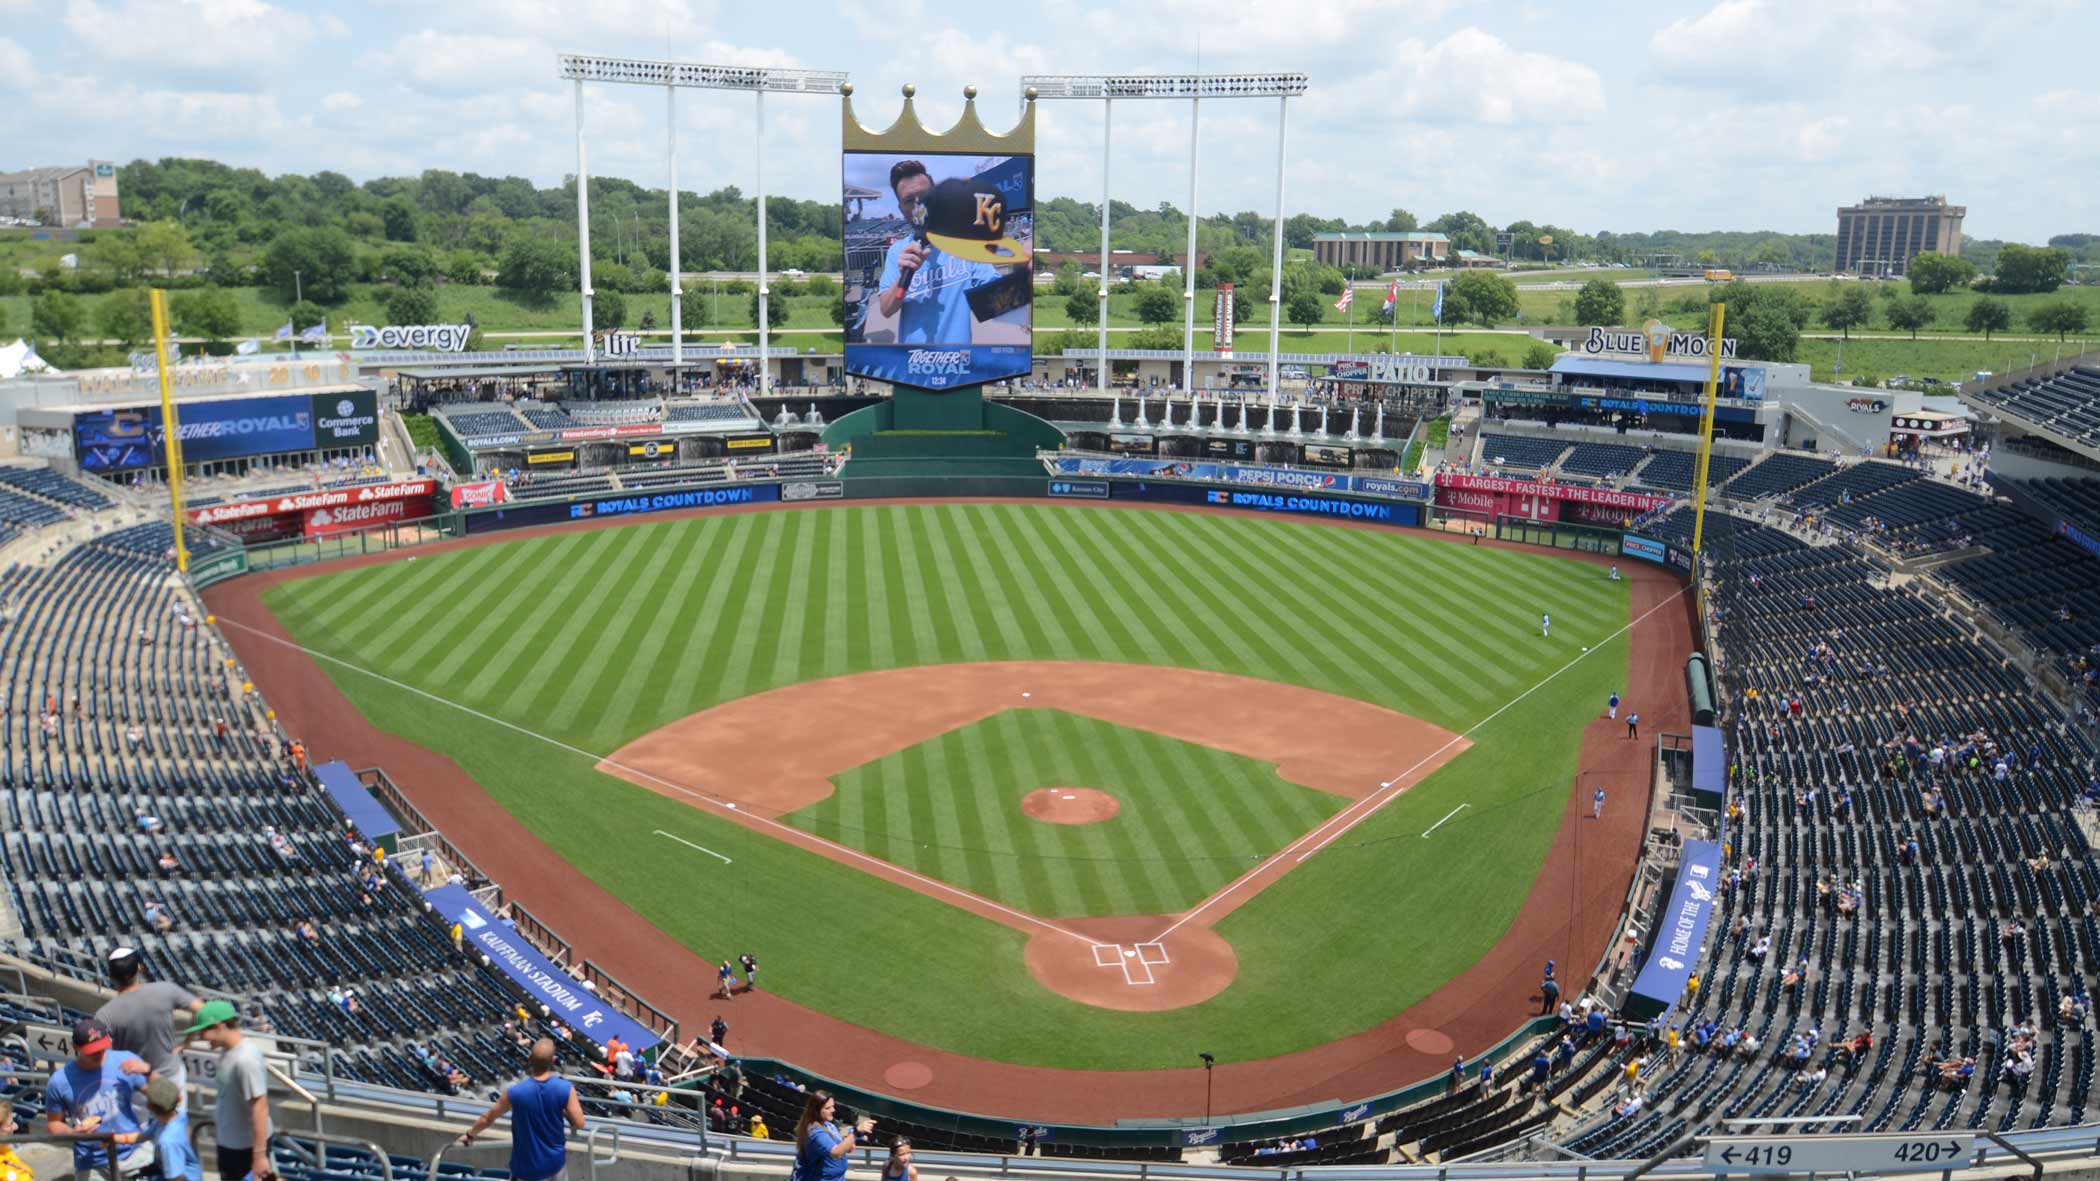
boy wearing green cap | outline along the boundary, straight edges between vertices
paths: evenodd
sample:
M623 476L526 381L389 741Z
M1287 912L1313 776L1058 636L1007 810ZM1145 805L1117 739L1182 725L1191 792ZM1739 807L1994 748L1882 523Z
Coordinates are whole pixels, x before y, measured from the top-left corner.
M261 1048L244 1036L234 1004L223 999L206 1002L184 1032L193 1039L199 1037L221 1053L217 1070L218 1094L215 1112L218 1173L223 1181L269 1181L276 1176L267 1150L270 1134L267 1069Z

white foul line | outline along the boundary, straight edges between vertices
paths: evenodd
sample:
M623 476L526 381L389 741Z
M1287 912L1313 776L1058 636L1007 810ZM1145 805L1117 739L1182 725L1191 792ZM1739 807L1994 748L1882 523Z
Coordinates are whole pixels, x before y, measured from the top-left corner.
M653 830L654 834L670 839L695 850L716 858L726 864L733 864L730 858L695 843L662 830Z
M799 840L822 845L841 860L858 861L903 876L933 894L947 894L1092 946L1095 940L1034 916L844 845L738 807L735 802L720 799L527 728L342 659L221 615L217 617L218 626L233 626L268 641L303 653L316 660L330 662L417 696L436 702L564 751L586 757L725 812L734 812L751 824L767 826Z
M1293 864L1304 862L1403 792L1389 790L1419 769L1440 757L1443 753L1554 680L1610 641L1625 633L1691 589L1689 585L1661 601L1539 681L1434 750L1394 778L1380 783L1381 791L1370 794L1347 807L1214 893L1183 915L1152 941L1160 941L1234 891L1245 881L1261 873L1317 837L1317 843L1297 856ZM1346 817L1346 823L1330 832L1325 831Z
M1469 803L1461 803L1420 835L1425 838L1450 819L1455 816L1466 807L1470 806Z

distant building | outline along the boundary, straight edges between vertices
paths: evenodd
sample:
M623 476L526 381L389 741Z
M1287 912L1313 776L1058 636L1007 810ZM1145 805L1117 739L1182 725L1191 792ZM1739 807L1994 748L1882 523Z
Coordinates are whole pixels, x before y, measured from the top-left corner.
M24 171L0 174L0 216L34 220L40 213L47 224L62 227L114 225L121 220L116 166L112 162L90 161L87 165L34 168Z
M1918 198L1869 197L1859 205L1837 209L1836 270L1871 276L1899 276L1907 273L1912 259L1926 251L1952 256L1960 254L1965 207L1949 205L1942 194Z
M1461 268L1499 268L1505 264L1502 258L1478 253L1470 250L1457 250L1457 265Z
M1321 232L1314 236L1315 261L1328 266L1369 268L1378 271L1395 271L1411 265L1441 265L1449 260L1452 248L1446 235L1436 232Z

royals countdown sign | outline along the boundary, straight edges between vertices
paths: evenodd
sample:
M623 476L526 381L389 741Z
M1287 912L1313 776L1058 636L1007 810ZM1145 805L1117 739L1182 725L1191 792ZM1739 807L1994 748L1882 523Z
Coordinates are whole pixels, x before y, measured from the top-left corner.
M489 963L523 987L535 1002L546 1007L552 1016L602 1046L615 1035L638 1053L659 1041L658 1035L624 1014L561 968L556 966L514 930L481 906L463 887L447 885L424 891L424 896L446 920L462 926L463 943L488 959Z

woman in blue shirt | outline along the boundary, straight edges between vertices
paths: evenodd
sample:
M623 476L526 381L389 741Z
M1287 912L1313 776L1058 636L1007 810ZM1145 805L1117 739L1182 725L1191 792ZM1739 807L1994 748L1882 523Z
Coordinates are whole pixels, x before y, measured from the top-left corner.
M797 1162L793 1181L841 1181L846 1173L859 1136L870 1135L875 1124L871 1117L861 1116L850 1129L842 1133L835 1123L836 1101L827 1091L812 1088L807 1095L804 1110L796 1126Z

